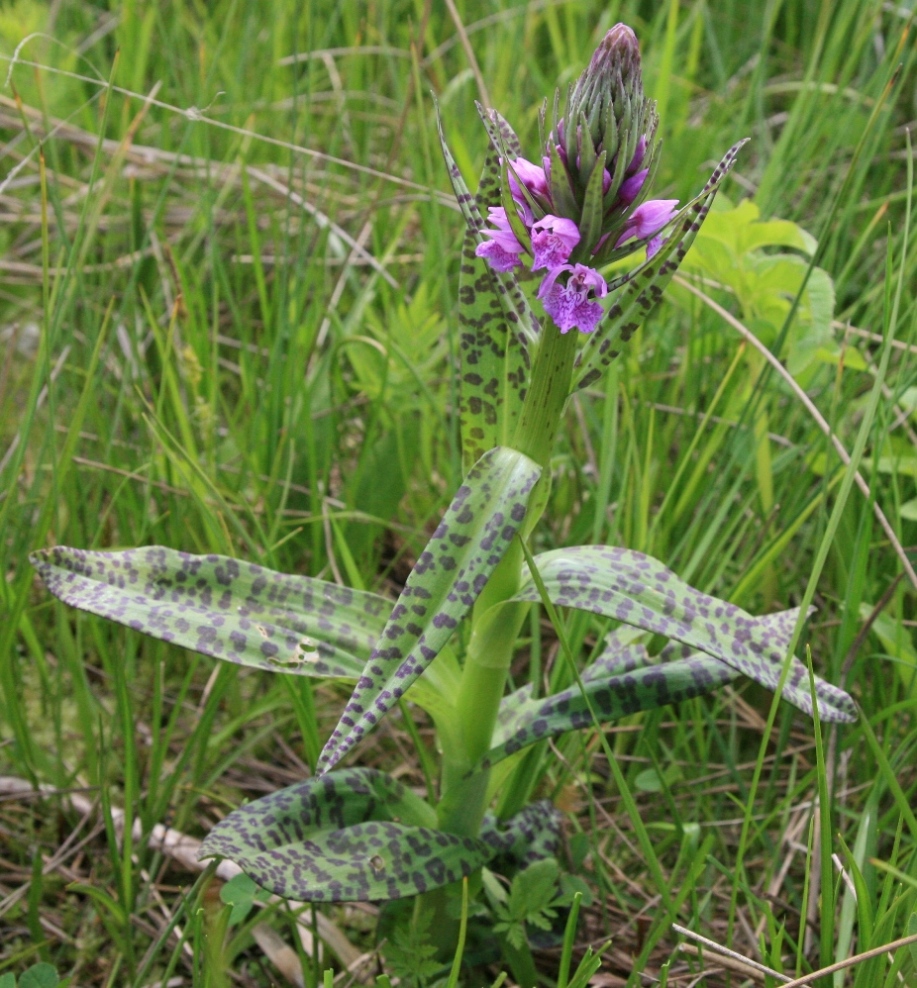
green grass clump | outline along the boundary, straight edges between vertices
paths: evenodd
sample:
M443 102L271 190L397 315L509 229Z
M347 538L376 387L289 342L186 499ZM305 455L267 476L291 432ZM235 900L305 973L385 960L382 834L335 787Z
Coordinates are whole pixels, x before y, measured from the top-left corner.
M906 221L915 55L907 12L879 2L532 3L267 3L56 4L19 0L0 9L0 213L0 774L0 859L0 978L48 963L73 985L272 983L286 959L311 983L372 947L371 917L352 908L296 916L278 904L226 905L213 878L146 844L160 823L199 839L233 806L306 776L343 705L343 689L214 664L56 605L34 582L27 553L57 543L97 549L152 544L230 555L392 594L461 477L455 418L456 295L461 228L436 140L432 91L439 102L450 146L469 180L479 172L486 145L473 100L497 106L533 148L542 94L573 79L599 36L622 19L642 38L646 91L659 100L665 142L657 195L689 199L726 146L751 136L726 194L806 229L819 242L813 261L833 282L834 310L800 383L841 445L852 454L865 418L860 475L843 501L846 466L787 378L768 364L720 309L760 338L793 370L805 311L773 329L760 308L743 304L748 268L725 280L679 284L633 340L601 390L574 399L554 470L551 543L611 542L654 554L693 584L756 611L799 604L817 567L816 612L803 639L820 674L854 694L863 710L857 725L814 730L782 705L767 732L770 697L751 687L644 716L609 734L613 765L594 738L564 739L544 793L570 813L570 857L597 893L581 917L575 954L613 937L602 970L636 986L644 973L677 984L708 968L707 984L740 984L751 973L672 928L661 895L682 926L788 978L876 950L821 985L894 986L917 979L914 949L875 950L917 930L917 607L908 568L917 565L917 410L914 224ZM389 721L358 757L423 787L425 728ZM559 688L564 667L540 641L537 615L520 652ZM579 613L566 618L565 637L576 655L595 647L607 628ZM558 957L542 957L545 984L558 972Z

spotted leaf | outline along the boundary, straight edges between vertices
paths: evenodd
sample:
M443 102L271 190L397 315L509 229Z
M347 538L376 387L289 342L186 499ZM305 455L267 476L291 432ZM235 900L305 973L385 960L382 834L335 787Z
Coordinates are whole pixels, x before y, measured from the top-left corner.
M534 803L503 825L489 815L478 838L461 837L435 829L436 812L397 780L371 768L350 768L309 779L234 810L212 830L202 844L200 858L219 856L233 860L259 885L284 898L316 902L389 900L420 894L462 878L483 865L522 867L541 857L557 855L560 847L560 815L549 803Z
M236 862L259 885L284 898L315 902L388 900L417 895L468 875L492 857L494 852L484 841L447 834L435 829L435 812L401 783L371 768L352 768L310 779L266 796L232 812L212 830L202 844L200 857L224 856Z
M614 301L596 330L588 336L578 356L574 374L574 390L583 389L599 380L607 367L618 354L621 344L626 343L661 298L662 294L694 240L711 206L719 185L734 165L737 154L746 141L742 140L730 149L715 170L699 195L680 211L673 227L658 252L635 269L609 285L614 292ZM639 247L642 242L634 242L634 248Z
M538 323L512 272L496 272L482 259L475 256L475 247L487 240L482 235L488 208L501 203L499 148L494 146L487 157L476 195L471 195L446 144L440 123L439 134L451 182L467 226L462 248L458 312L461 329L460 417L464 467L467 471L489 448L510 443L523 404L530 361L528 343L536 338ZM520 153L518 140L506 122L493 111L488 115L478 107L492 134L497 134L513 157Z
M694 590L656 560L633 550L603 546L587 546L548 552L535 557L539 573L552 603L593 612L679 641L716 658L769 689L777 689L787 648L783 639L764 618L755 618L736 606ZM855 703L844 691L816 678L816 692L821 720L850 722L856 719ZM811 716L812 706L807 668L794 656L782 697ZM515 599L535 602L541 598L530 574Z
M499 447L484 454L467 475L431 539L417 561L361 675L342 716L320 757L318 771L326 772L383 717L438 654L477 599L525 518L527 501L541 472L540 467L517 450Z
M631 628L617 630L609 635L609 647L581 673L584 691L577 684L546 698L531 700L527 686L507 696L501 706L501 716L493 747L475 768L475 772L486 770L513 754L544 739L592 726L594 712L597 723L607 723L636 712L661 707L711 692L738 678L741 673L718 659L678 642L668 644L654 661L641 643L632 641ZM798 608L757 619L771 635L773 647L784 650L789 646Z
M249 563L217 555L198 556L154 546L113 552L99 552L60 547L35 552L30 558L50 592L66 603L158 638L223 660L257 668L311 676L357 678L385 622L392 603L375 594L353 590L304 576L284 575Z

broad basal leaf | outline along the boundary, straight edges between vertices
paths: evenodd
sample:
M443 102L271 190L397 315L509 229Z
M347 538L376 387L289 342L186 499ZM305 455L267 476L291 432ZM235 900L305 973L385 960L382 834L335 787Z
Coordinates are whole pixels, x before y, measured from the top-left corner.
M514 434L516 422L521 412L530 362L528 347L537 334L537 321L513 274L496 272L474 253L477 246L486 240L481 234L489 206L499 206L501 201L500 140L514 158L521 152L518 140L507 123L493 110L489 115L478 107L494 143L486 160L476 195L471 195L447 146L440 126L440 138L451 182L467 226L462 249L458 313L461 329L460 409L464 467L466 471L490 448L508 443Z
M493 857L494 851L484 840L454 836L435 829L435 812L396 780L374 769L359 768L343 770L288 787L235 810L216 826L203 842L199 857L223 856L236 862L256 883L282 897L310 902L387 900L416 895L464 877Z
M673 276L692 243L709 210L719 184L732 168L739 150L747 142L743 139L728 151L698 196L680 211L673 228L656 254L610 287L616 288L615 301L594 333L588 336L577 359L574 390L586 387L598 380L618 353L620 345L628 340L661 298L663 290Z
M282 897L311 902L388 900L417 895L460 879L483 865L522 867L539 858L556 855L560 848L560 814L547 802L533 804L504 824L488 816L479 838L461 837L435 829L436 812L400 782L372 768L351 768L309 779L234 810L212 830L201 846L200 857L222 856L236 862L256 883Z
M375 594L353 590L303 576L281 574L250 563L216 555L198 556L154 546L114 552L99 552L60 547L35 552L30 559L50 592L66 603L158 638L221 659L247 666L302 675L357 678L383 626L392 603Z
M408 578L340 720L320 757L318 771L327 772L397 701L445 645L484 587L525 518L528 498L541 472L540 467L520 452L502 447L490 450L473 466Z
M474 770L485 771L518 751L539 741L593 725L593 712L598 723L611 722L629 714L668 705L711 692L738 678L740 673L723 662L680 642L668 643L656 659L651 659L643 645L632 640L632 628L621 628L608 635L609 646L580 674L585 692L576 684L549 697L533 700L528 697L526 688L509 695L501 706L501 716L493 747ZM772 647L784 650L789 646L798 611L794 609L757 619L771 637Z
M548 552L534 558L552 603L597 613L679 641L715 657L769 689L776 690L786 652L765 619L753 617L735 606L692 589L658 561L633 550L603 546L587 546ZM851 698L844 692L818 678L815 686L821 720L850 722L856 719L856 708ZM813 714L807 668L794 657L782 696L809 715ZM515 599L535 602L541 598L530 576Z

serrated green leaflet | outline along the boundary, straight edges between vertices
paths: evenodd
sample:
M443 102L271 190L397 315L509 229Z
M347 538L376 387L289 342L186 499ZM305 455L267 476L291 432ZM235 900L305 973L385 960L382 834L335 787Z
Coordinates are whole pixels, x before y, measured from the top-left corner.
M557 810L547 802L534 803L508 822L499 824L489 816L479 838L461 837L435 829L436 812L398 781L374 769L352 767L301 782L235 810L216 826L202 843L200 858L219 856L233 860L259 885L282 897L306 901L378 901L420 894L462 878L483 865L493 862L522 866L559 852L561 819Z
M636 712L668 705L711 692L738 678L740 673L722 661L682 643L669 643L655 660L650 658L642 644L632 641L634 630L624 627L608 635L608 647L581 674L585 694L575 685L551 696L536 700L530 698L531 686L523 687L505 698L494 746L476 767L475 771L487 770L511 755L544 739L592 726L594 713L600 723L606 723ZM794 609L758 619L770 635L773 648L786 650L799 612Z
M529 496L541 473L540 467L519 451L501 447L488 451L470 471L409 576L339 722L320 756L318 770L325 773L385 715L442 649L474 603L506 551L524 519Z
M743 140L729 150L715 170L699 195L681 210L674 227L657 253L634 270L608 287L615 290L614 302L597 328L587 339L578 357L574 373L574 390L582 389L598 381L609 364L618 354L620 344L626 343L649 313L661 299L664 288L671 279L692 243L711 205L719 184L732 168L739 150L747 142Z
M606 546L586 546L548 552L535 557L539 572L552 603L600 614L683 643L711 655L769 689L776 690L787 649L766 619L753 617L736 606L707 595L688 586L658 561L636 551ZM815 688L822 720L851 722L856 719L856 708L851 698L844 692L818 678ZM792 656L789 678L783 690L784 698L811 716L813 712L807 670L799 660ZM536 602L541 598L530 576L514 599Z
M475 256L475 247L486 239L481 235L488 207L501 205L500 154L495 148L488 154L476 196L471 195L445 142L440 125L440 137L449 174L467 226L462 248L458 313L461 329L460 417L464 467L466 471L489 449L510 441L522 408L529 365L528 341L535 338L537 322L513 275L494 271L481 259ZM486 120L491 130L501 134L510 152L518 155L518 141L508 126L499 118L502 129Z
M114 552L98 552L60 547L35 552L30 559L50 592L66 603L155 637L225 661L267 670L311 676L357 679L385 622L392 603L375 594L353 590L303 576L281 574L250 563L216 555L197 556L162 547L155 546Z

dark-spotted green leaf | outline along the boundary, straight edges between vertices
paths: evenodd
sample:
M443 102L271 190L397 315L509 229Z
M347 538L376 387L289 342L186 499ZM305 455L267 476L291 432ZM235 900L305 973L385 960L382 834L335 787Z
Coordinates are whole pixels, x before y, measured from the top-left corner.
M765 619L752 617L741 609L691 588L657 560L635 551L608 546L588 546L545 552L534 559L552 603L596 613L679 641L716 658L769 689L776 690L781 674L787 646ZM856 719L856 707L847 693L817 678L816 692L821 720L850 722ZM784 698L811 716L812 706L806 667L792 656L790 672L783 691ZM539 590L529 575L515 600L539 601Z
M486 815L481 830L481 839L490 849L492 855L487 864L490 869L503 873L526 867L539 860L559 855L562 845L563 815L549 800L539 800L530 804L517 814L506 821L499 822L491 812Z
M528 499L542 469L520 452L500 446L487 452L470 471L409 576L338 724L322 752L317 770L326 772L381 719L439 653L476 600L505 553L525 517Z
M537 334L537 321L512 272L497 272L475 255L475 248L487 239L480 233L485 228L488 207L501 205L500 142L513 158L520 153L519 141L507 123L493 110L489 115L478 107L494 143L487 157L476 195L470 193L446 144L440 123L439 133L450 179L467 226L462 248L458 313L461 330L460 416L464 466L466 471L490 448L509 443L522 408L530 361L528 347Z
M236 862L255 883L282 897L302 901L381 901L416 895L455 881L488 863L499 869L524 867L541 858L560 853L561 816L546 800L532 804L503 824L489 814L478 838L461 837L435 829L436 812L402 783L372 768L349 768L314 778L271 794L230 813L204 840L199 857L221 856Z
M494 739L496 743L474 771L486 770L516 752L539 741L593 725L593 712L598 723L606 723L635 712L657 708L711 692L738 678L740 673L723 662L679 642L668 643L655 660L651 659L642 643L633 641L633 628L621 628L608 635L608 647L580 674L585 692L577 684L546 698L531 700L528 686L507 696L501 706L500 722ZM770 635L773 647L785 650L790 642L798 611L794 609L757 619Z
M200 857L222 856L236 862L256 883L282 897L311 902L388 900L416 895L464 877L489 860L496 853L486 841L443 833L435 829L435 811L399 782L371 768L344 769L291 786L233 811L211 831L201 846Z
M614 301L599 326L586 340L578 357L574 377L574 390L584 388L599 380L607 367L618 354L620 345L626 343L661 298L663 291L686 254L711 206L719 185L731 169L739 151L747 140L742 140L730 149L716 168L700 194L680 211L673 228L657 253L634 270L609 286L614 291Z
M304 576L280 574L250 563L216 555L198 556L154 546L114 552L99 552L60 547L35 552L30 558L49 591L64 602L152 636L221 659L248 666L303 675L357 679L390 611L391 602L377 595L341 587Z
M738 677L739 673L713 657L696 652L692 657L652 665L649 659L627 673L583 681L584 692L577 685L541 700L530 700L516 709L505 729L502 723L495 737L496 744L476 767L475 771L486 770L513 754L539 741L593 725L593 712L598 723L611 722L629 714L675 703L710 692Z

